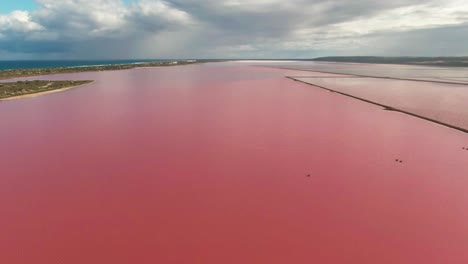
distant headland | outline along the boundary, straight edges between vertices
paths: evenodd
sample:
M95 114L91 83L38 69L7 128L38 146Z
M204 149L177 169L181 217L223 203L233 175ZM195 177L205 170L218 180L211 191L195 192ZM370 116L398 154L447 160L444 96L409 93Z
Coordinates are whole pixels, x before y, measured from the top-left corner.
M47 75L55 74L87 72L99 71L122 70L144 67L157 67L183 65L196 63L198 61L192 60L184 60L182 61L173 61L134 63L126 64L117 64L90 66L68 67L46 68L20 69L12 69L0 71L0 80L14 79L16 78ZM36 80L32 81L0 82L0 100L13 99L29 97L32 95L40 95L50 93L56 91L61 91L93 82L92 80L78 81L74 80L58 81L41 81Z

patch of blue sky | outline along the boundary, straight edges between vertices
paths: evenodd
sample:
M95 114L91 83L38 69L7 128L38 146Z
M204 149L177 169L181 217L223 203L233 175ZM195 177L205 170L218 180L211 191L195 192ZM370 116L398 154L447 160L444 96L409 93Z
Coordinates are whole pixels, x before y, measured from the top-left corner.
M18 0L10 1L12 0L9 0L5 1L1 1L3 2L0 6L0 14L6 14L11 12L15 10L19 10L30 11L34 10L39 5L33 0Z
M0 14L6 14L16 10L31 11L32 11L38 7L38 3L34 0L1 0L0 9ZM129 4L136 1L137 0L122 0L124 3ZM58 0L56 1L60 1L62 0Z

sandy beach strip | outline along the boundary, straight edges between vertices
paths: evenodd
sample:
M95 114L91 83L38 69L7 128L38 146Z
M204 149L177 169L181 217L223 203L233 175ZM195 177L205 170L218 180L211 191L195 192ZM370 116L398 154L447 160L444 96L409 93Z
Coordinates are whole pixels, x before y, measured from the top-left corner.
M0 99L0 101L7 101L21 99L32 98L36 97L64 91L76 88L94 83L96 81L91 81L91 82L83 84L67 87L62 88L58 89L48 90L39 92L35 92L27 94L16 96L5 98Z

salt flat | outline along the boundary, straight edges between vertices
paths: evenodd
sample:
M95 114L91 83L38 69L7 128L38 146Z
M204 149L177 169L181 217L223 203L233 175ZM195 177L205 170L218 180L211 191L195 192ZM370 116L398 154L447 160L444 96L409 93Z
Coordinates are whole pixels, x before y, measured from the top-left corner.
M342 93L348 95L356 97L399 110L404 112L409 113L468 131L468 85L452 84L429 82L410 81L374 78L323 78L293 77L294 79Z

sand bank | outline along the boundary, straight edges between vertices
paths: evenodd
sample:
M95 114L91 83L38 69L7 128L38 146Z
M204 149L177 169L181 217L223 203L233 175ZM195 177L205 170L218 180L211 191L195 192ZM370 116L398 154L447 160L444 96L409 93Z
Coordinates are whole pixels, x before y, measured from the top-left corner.
M22 95L5 98L0 99L0 101L4 101L15 100L19 99L32 98L45 95L54 93L61 92L75 88L82 87L80 86L88 85L95 82L96 81L91 81L91 82L83 84L67 87L62 88L58 89L49 90L38 92L31 93Z

